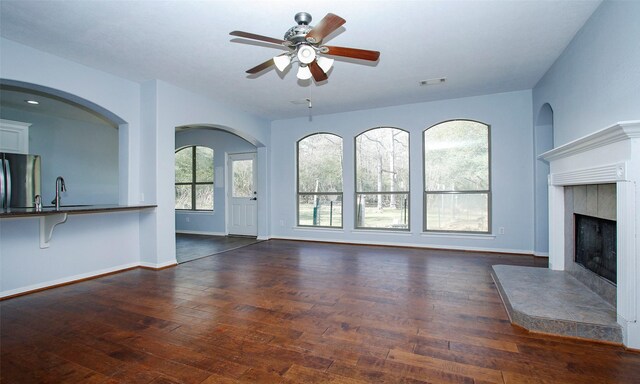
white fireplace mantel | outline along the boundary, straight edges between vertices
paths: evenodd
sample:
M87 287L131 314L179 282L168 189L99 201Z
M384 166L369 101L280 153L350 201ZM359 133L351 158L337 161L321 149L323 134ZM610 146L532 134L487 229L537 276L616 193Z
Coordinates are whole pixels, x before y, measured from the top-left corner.
M610 183L615 183L617 192L617 284L616 288L618 323L623 327L623 337L625 345L640 350L640 324L637 320L640 306L640 261L637 254L640 249L640 241L637 230L640 226L640 190L637 186L640 182L640 121L628 121L618 123L549 151L538 157L550 163L549 189L549 268L556 270L565 270L565 211L564 186Z

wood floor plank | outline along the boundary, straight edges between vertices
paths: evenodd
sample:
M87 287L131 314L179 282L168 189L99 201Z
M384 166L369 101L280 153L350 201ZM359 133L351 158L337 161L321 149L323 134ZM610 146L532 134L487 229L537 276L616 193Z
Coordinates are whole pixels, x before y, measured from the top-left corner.
M467 252L270 240L159 271L136 269L0 302L0 383L114 383L168 384L309 383L357 384L366 383L446 384L519 383L640 383L640 353L628 352L622 347L530 333L510 324L490 274L491 264L541 266L540 260L525 256Z

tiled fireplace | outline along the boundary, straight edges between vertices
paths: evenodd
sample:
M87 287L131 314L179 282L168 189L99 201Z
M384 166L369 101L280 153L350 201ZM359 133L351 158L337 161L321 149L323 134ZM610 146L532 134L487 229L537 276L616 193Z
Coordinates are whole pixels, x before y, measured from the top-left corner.
M566 271L615 306L618 324L622 327L623 342L628 347L640 349L640 324L637 319L640 306L640 258L638 254L640 245L640 121L619 123L549 151L540 157L550 162L549 191L549 268L558 271ZM574 226L576 214L605 219L602 229L610 233L614 221L616 241L615 248L616 265L615 284L595 274L587 268L575 263L575 230Z

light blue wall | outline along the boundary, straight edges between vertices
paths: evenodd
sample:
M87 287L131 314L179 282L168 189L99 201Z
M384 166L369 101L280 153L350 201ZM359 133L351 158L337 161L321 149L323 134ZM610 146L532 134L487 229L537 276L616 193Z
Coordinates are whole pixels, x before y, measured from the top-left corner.
M233 134L224 131L209 129L193 129L176 133L175 144L176 149L187 146L197 145L212 148L214 152L215 183L214 188L214 212L176 211L175 223L177 232L222 235L226 235L225 220L225 198L226 168L225 163L226 155L232 153L256 152L256 147L245 140Z
M118 204L119 196L118 184L119 156L118 130L109 125L69 119L3 107L0 113L1 118L33 124L29 128L29 153L41 155L41 176L43 204L48 206L55 195L55 181L57 176L63 176L67 187L67 192L62 193L62 204Z
M271 132L271 161L270 165L271 187L272 237L314 239L360 243L380 243L432 247L481 249L532 253L533 249L533 145L531 100L531 91L515 92L400 106L337 114L273 121ZM423 234L422 212L423 202L422 131L436 123L452 119L470 119L480 121L491 125L492 189L493 197L492 236L477 236ZM354 231L354 138L359 132L378 126L400 127L410 132L411 189L411 233L392 233L380 231ZM296 228L296 182L295 157L297 140L309 134L319 131L333 133L342 136L344 141L344 228L340 230ZM505 227L504 235L498 234L499 227Z
M139 222L141 214L137 212L87 215L70 215L67 222L56 227L49 248L39 249L39 219L0 219L0 295L8 295L136 266L141 264ZM25 46L5 39L0 39L0 78L40 85L69 93L98 105L118 116L127 123L120 126L119 133L120 198L122 202L137 203L140 189L139 178L141 164L152 160L140 158L141 148L145 145L139 141L140 89L139 84Z
M536 117L544 103L549 103L554 111L554 122L555 146L561 145L621 121L640 119L640 1L604 1L533 90L533 112Z

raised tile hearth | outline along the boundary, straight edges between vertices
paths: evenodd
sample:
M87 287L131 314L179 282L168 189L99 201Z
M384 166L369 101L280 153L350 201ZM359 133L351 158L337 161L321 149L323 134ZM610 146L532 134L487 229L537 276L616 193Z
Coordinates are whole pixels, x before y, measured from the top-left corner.
M622 328L616 321L616 308L607 302L567 272L542 268L499 265L493 265L492 275L509 315L511 322L530 331L616 343L623 343Z

